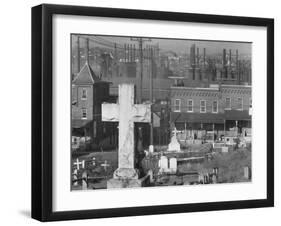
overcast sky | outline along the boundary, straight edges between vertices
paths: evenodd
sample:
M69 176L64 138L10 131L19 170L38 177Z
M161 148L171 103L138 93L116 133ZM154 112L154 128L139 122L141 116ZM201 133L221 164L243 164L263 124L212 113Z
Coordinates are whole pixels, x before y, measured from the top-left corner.
M197 40L187 40L167 39L151 38L151 42L144 42L144 48L146 44L150 45L154 45L158 43L161 51L172 51L181 54L186 53L190 54L190 46L193 44L200 48L200 54L202 50L203 52L202 48L206 48L206 54L221 54L223 49L227 49L227 50L231 49L234 54L237 48L240 54L252 55L251 54L252 43L233 42L219 41L213 41L207 40L209 41ZM100 40L105 40L106 44L107 42L116 43L121 45L128 44L134 44L138 47L137 41L130 41L130 37L98 36L87 36L93 38L97 38ZM72 38L72 47L76 47L77 36L73 35ZM90 48L94 46L102 46L93 42L89 42ZM85 43L84 39L81 39L80 44L81 47L84 47ZM84 35L80 35L80 36L88 37Z

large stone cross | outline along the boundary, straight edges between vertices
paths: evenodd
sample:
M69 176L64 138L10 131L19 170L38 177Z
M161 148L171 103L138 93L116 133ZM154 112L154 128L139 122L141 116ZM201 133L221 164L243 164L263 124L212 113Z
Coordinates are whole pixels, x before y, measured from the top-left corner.
M102 121L119 122L119 126L118 163L118 169L114 173L113 177L117 179L127 178L136 179L138 178L138 173L135 168L134 149L135 151L134 124L136 122L151 122L151 108L150 104L134 104L135 96L135 90L133 84L120 84L118 88L119 88L118 104L102 103Z

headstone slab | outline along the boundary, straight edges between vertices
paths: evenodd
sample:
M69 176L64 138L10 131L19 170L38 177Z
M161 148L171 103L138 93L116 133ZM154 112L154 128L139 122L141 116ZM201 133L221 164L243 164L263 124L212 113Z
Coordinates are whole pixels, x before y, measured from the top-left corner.
M227 146L223 146L222 149L222 153L227 153L228 151L228 147Z
M154 151L154 146L153 145L149 145L149 153L153 153Z
M170 158L169 162L170 164L169 163L170 167L169 166L170 170L170 171L174 173L177 172L177 159L175 158Z
M86 171L85 170L82 174L82 190L87 190L88 185L87 184L88 175Z
M160 160L159 161L159 165L160 171L167 171L168 167L168 160L166 156L161 156Z

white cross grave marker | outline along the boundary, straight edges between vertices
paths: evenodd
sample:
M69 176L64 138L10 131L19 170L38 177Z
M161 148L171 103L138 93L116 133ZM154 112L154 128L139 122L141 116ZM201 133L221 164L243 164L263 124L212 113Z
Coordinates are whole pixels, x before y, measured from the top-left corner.
M85 160L84 160L80 162L79 161L78 157L76 160L77 161L72 164L76 165L78 171L80 168L80 164L81 166L81 168L85 168Z
M151 109L150 104L134 104L135 94L134 84L120 84L119 87L118 103L114 104L106 103L102 104L102 121L119 122L119 131L118 162L118 169L114 173L114 178L138 178L138 174L134 167L135 167L134 151L135 147L134 130L134 122L151 122Z
M105 168L103 169L106 171L107 171L107 167L111 166L107 163L107 160L105 160L103 164L100 165Z

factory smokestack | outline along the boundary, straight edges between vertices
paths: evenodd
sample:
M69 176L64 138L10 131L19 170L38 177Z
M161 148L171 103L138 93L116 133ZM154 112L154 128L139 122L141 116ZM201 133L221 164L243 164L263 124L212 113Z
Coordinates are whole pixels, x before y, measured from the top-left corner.
M223 57L222 61L223 69L223 77L226 78L227 78L227 68L226 53L226 49L223 49Z
M77 73L81 72L80 71L80 38L81 37L77 36Z
M196 55L195 44L192 44L191 48L190 46L190 69L192 76L192 80L195 80L195 75L196 59Z
M86 63L89 64L89 40L90 39L86 38L85 47L85 53Z
M203 48L203 63L205 69L206 63L206 48Z
M193 44L190 49L190 63L191 67L195 67L196 61L195 48L195 44Z
M197 67L199 67L199 48L197 46Z
M236 77L237 81L238 86L240 84L240 80L239 65L238 50L237 48L236 53L236 73L237 79Z

